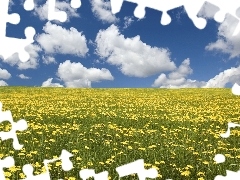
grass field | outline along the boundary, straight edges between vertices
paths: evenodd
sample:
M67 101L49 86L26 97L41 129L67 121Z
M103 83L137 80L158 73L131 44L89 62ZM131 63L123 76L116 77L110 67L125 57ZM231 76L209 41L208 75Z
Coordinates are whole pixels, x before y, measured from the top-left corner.
M34 174L41 174L44 170L42 160L58 157L63 148L75 155L71 158L74 168L68 172L62 171L60 161L49 165L52 179L80 179L78 172L82 169L89 168L94 169L97 173L107 170L109 174L109 179L119 179L115 168L140 159L144 159L146 168L156 167L160 176L156 179L171 179L175 180L188 179L198 180L203 179L211 180L217 175L226 175L226 170L238 171L240 163L240 154L239 150L240 134L239 128L232 129L230 137L225 139L220 137L220 133L224 133L227 129L227 122L240 123L240 98L232 94L230 89L180 89L176 90L164 89L82 89L47 88L0 87L0 100L3 104L3 110L11 110L15 122L24 118L28 124L28 129L22 132L18 132L18 139L25 147L18 151L13 149L11 140L1 141L0 157L14 156L16 167L5 169L5 176L11 179L23 179L24 175L21 169L24 164L33 164L35 168ZM213 159L215 155L220 153L226 155L226 162L217 165ZM12 128L10 122L2 122L0 131L8 131ZM138 179L137 176L129 176L120 179Z

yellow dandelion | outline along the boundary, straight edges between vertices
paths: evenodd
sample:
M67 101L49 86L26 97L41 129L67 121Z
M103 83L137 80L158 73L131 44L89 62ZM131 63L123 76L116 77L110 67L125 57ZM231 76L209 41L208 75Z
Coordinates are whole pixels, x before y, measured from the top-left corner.
M198 176L202 176L206 174L203 172L198 172L197 174Z
M128 146L128 149L133 149L132 146Z
M186 170L187 171L184 171L180 174L184 176L189 176L190 175L190 171Z

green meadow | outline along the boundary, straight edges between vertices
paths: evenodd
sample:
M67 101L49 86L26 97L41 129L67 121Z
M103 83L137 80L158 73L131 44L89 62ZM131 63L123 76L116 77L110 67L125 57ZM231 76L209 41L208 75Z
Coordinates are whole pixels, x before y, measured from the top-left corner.
M17 135L20 143L24 145L21 150L14 150L11 139L1 141L0 154L1 159L12 155L15 160L15 166L4 169L6 179L16 180L26 178L21 168L26 164L31 164L34 168L34 176L46 172L43 162L44 159L51 159L59 157L63 148L74 155L71 159L74 168L68 172L62 171L61 160L47 165L52 179L61 179L68 180L81 179L78 172L83 169L95 169L96 174L108 170L108 179L119 179L115 168L143 158L145 169L156 168L158 172L158 179L182 180L186 179L199 180L210 180L219 175L226 176L226 170L238 171L240 163L240 129L236 127L231 130L230 138L222 138L220 134L225 133L229 122L240 123L240 97L232 94L230 89L131 89L112 89L58 88L0 87L0 100L3 105L3 111L10 110L15 122L24 118L28 124L28 129L24 131L18 131ZM11 124L7 121L0 123L0 131L11 131ZM214 161L215 154L223 154L226 158L225 162L218 164ZM138 179L136 173L120 179Z

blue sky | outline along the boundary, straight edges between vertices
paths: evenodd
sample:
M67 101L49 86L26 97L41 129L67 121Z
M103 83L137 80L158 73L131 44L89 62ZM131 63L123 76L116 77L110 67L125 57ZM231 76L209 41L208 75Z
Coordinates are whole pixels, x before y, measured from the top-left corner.
M114 15L111 12L110 2L102 0L90 0L82 1L81 7L77 9L71 8L69 1L56 1L56 8L65 11L68 16L67 21L62 23L58 21L48 21L46 0L35 1L35 9L29 12L24 10L23 1L11 0L9 13L18 13L22 19L18 25L7 23L6 37L25 38L24 29L28 26L34 27L36 31L34 38L34 43L26 48L30 55L30 60L23 64L16 53L7 59L0 58L0 86L41 86L78 87L109 88L148 88L152 87L159 88L210 87L230 87L235 83L240 83L240 69L239 65L240 47L240 35L232 36L229 32L233 24L230 16L222 24L218 23L209 15L213 7L209 7L199 12L200 16L207 18L207 26L201 30L195 27L182 6L168 12L172 19L171 24L164 26L160 24L161 12L147 8L145 18L141 19L136 18L133 13L136 4L125 1L120 12Z

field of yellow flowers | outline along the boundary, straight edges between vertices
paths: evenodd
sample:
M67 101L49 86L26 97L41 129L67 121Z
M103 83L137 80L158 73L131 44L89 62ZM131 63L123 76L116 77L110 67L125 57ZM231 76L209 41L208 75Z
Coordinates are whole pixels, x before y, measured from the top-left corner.
M34 166L34 174L40 174L45 171L43 163L43 159L53 159L61 154L63 148L75 155L70 160L72 160L74 168L66 173L62 170L60 161L49 165L52 179L80 179L79 171L86 168L95 169L96 174L103 171L109 171L109 179L118 179L118 175L115 169L120 166L140 159L144 159L146 169L154 167L158 170L158 179L170 179L177 180L186 179L201 180L205 179L211 180L217 175L226 175L226 170L238 171L240 163L240 132L239 128L232 129L230 138L221 138L220 134L226 132L228 122L240 123L240 97L232 94L230 89L121 89L94 89L46 88L0 87L0 100L3 104L3 110L11 110L14 121L25 119L28 124L28 129L17 133L20 144L24 145L23 149L14 151L11 140L0 141L0 159L12 155L15 160L15 167L4 169L7 179L21 179L25 177L22 171L22 166L29 163ZM213 159L216 154L224 154L227 160L223 163L217 165ZM7 131L11 130L11 124L7 121L0 124L0 131ZM138 179L135 174L121 179Z

